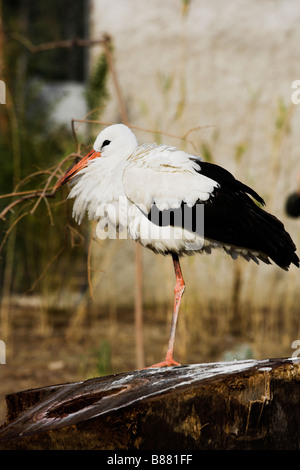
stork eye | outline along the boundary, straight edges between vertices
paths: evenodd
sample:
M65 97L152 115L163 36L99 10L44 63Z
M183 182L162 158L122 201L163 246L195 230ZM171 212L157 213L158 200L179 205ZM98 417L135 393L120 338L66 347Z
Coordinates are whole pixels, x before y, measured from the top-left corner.
M102 145L101 149L102 149L106 146L110 144L112 142L109 140L105 140Z

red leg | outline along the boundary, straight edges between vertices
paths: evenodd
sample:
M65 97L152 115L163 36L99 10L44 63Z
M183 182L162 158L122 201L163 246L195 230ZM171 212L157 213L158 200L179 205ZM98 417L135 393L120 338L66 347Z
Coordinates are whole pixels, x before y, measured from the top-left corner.
M181 365L173 360L173 352L175 336L177 322L179 310L181 299L185 289L185 285L181 269L179 260L178 255L172 254L174 268L176 279L176 283L174 291L175 295L174 306L172 317L170 334L169 339L168 347L166 355L165 360L150 367L161 367L168 366Z

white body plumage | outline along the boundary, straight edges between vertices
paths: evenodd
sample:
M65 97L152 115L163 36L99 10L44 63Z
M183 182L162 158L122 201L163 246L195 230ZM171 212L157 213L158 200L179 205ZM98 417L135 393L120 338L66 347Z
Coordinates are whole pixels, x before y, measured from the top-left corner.
M100 238L105 238L115 230L119 232L126 230L131 238L157 253L166 254L173 251L182 254L191 254L196 251L204 250L209 251L211 247L222 246L217 241L205 240L203 236L180 227L166 226L160 226L151 222L147 216L154 203L160 211L180 208L182 203L186 203L188 207L194 206L197 201L206 201L210 198L214 188L219 186L217 182L205 176L195 172L197 166L194 160L190 159L190 155L173 147L153 145L136 146L130 150L129 156L121 147L118 157L104 156L92 160L80 171L80 175L74 179L74 184L69 194L69 198L74 198L73 214L79 224L87 211L90 219L98 220L97 233ZM203 225L203 212L198 216L202 216L201 224ZM94 148L97 152L97 143Z

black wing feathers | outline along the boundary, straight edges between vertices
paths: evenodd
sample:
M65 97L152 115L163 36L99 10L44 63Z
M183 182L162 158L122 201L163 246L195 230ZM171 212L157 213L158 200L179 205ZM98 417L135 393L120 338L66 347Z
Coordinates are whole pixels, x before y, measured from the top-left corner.
M199 172L215 180L221 186L213 191L213 196L205 203L204 216L204 232L206 237L240 247L246 248L263 253L269 257L279 266L287 270L291 263L299 267L299 259L295 252L296 248L290 236L286 231L281 221L258 206L248 195L249 194L261 204L264 205L264 200L251 188L235 179L231 173L216 165L205 162L199 162Z
M238 192L242 191L246 193L251 195L257 202L264 206L265 202L253 189L237 180L234 177L229 171L215 164L204 162L194 159L193 159L199 166L198 172L208 177L217 182L222 186L229 188L234 192L236 191Z
M290 236L286 231L281 221L258 206L249 195L262 205L265 205L264 201L253 189L237 180L230 172L217 165L205 162L192 158L199 166L197 172L206 176L217 182L219 186L215 188L207 202L198 200L196 205L191 208L182 202L181 207L177 209L171 209L160 212L154 203L147 217L155 224L162 226L167 225L183 227L188 230L193 231L199 226L195 222L198 204L204 205L204 238L239 248L243 248L260 253L257 257L269 264L269 258L286 271L292 263L299 267L299 259L295 252L296 248ZM203 226L202 231L199 235L203 236Z

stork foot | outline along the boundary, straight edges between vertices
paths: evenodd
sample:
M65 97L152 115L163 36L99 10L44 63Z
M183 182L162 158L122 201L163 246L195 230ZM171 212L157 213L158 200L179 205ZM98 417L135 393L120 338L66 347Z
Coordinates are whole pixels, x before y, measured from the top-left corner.
M181 364L173 360L173 359L172 355L167 353L166 357L164 361L160 362L146 368L154 368L167 367L176 366L180 366Z
M160 362L146 368L158 368L165 367L180 366L181 364L175 361L169 361L163 360L165 361Z

